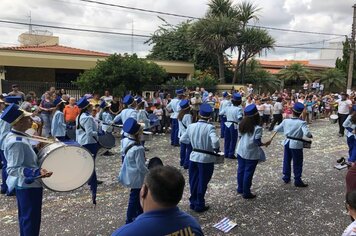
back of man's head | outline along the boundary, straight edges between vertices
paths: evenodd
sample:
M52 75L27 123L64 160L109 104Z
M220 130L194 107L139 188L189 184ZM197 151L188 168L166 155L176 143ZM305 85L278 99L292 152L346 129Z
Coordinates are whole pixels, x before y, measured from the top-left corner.
M152 197L155 202L160 205L164 207L172 207L177 205L181 199L183 194L185 184L185 180L183 176L180 171L176 168L171 166L157 166L149 171L145 178L145 183L150 191Z

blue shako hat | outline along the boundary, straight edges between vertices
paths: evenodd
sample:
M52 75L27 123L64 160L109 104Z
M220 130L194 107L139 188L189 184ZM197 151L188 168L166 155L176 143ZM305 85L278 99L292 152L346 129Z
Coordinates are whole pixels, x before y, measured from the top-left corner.
M125 132L129 134L134 135L140 130L141 126L141 125L137 123L137 121L133 118L128 118L123 125L123 129L124 131Z
M246 106L244 110L245 116L254 116L257 112L258 114L258 112L257 108L255 104L250 104L252 105L248 105L247 108Z
M20 109L18 105L13 103L14 104L9 105L3 112L1 116L1 119L11 124L12 125L16 124L20 119L24 117L30 116L33 114Z
M295 103L293 107L293 111L298 112L296 113L300 113L303 112L304 108L305 108L303 104L299 102Z
M110 106L111 105L104 100L103 99L100 103L99 107L102 108L102 109Z
M179 105L181 108L182 109L186 109L190 107L189 102L188 100L181 100L181 103L180 101Z
M135 99L138 105L139 104L143 102L143 101L142 97L138 96L135 98Z
M5 103L11 104L12 103L18 104L22 101L22 97L20 96L7 96L3 99L5 99Z
M183 95L184 93L184 89L178 89L174 91L177 93L175 94L179 95Z
M240 101L242 98L240 93L234 93L233 96L233 100L238 101Z
M130 95L126 95L123 100L123 103L128 106L132 104L134 102L134 98Z
M77 106L81 109L83 109L86 108L89 104L90 106L90 104L86 97L84 97L80 98L77 102Z
M199 113L201 117L208 118L209 118L211 114L213 111L211 106L205 103L201 105L200 105L199 109Z

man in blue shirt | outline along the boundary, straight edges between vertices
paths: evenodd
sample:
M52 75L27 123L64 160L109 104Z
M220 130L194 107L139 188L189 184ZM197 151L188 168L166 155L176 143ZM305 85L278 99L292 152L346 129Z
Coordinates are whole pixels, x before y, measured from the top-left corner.
M177 206L182 197L184 189L185 181L183 175L176 168L169 166L159 166L151 169L146 176L145 180L140 192L140 200L144 213L139 216L131 223L123 226L114 232L111 236L133 236L148 235L152 236L171 235L190 235L201 236L203 233L199 224L195 218L180 210Z

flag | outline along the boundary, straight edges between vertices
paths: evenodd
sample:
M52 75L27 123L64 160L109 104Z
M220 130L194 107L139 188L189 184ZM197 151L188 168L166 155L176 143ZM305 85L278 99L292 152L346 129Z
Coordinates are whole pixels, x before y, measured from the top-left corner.
M232 221L226 217L219 222L212 227L214 227L224 232L225 233L229 232L232 229L238 224Z

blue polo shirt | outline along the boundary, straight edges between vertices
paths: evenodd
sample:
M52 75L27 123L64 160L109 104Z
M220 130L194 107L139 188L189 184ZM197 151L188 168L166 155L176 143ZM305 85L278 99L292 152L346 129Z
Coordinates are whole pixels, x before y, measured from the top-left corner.
M142 214L135 219L135 221L129 224L125 225L113 232L112 236L159 236L170 235L191 236L193 235L198 236L202 236L204 235L199 224L196 219L186 213L182 211L177 207L166 209L164 210L150 211Z

